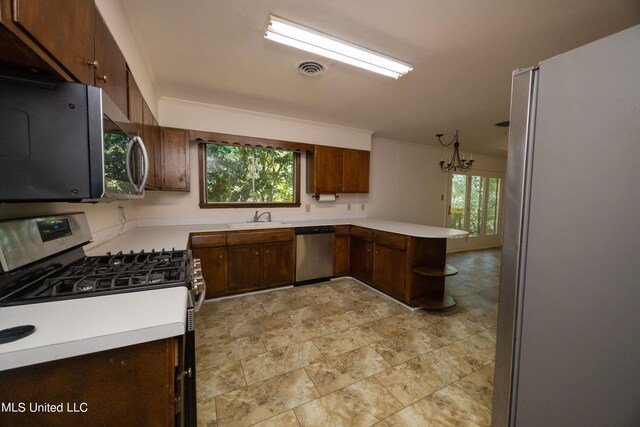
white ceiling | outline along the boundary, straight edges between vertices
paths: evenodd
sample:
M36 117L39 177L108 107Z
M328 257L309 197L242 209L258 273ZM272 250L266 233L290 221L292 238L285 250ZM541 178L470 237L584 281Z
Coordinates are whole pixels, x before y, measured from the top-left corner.
M458 128L463 150L506 156L507 129L494 127L495 123L509 119L511 74L514 69L535 65L542 60L640 23L640 0L233 0L121 0L139 38L138 43L152 70L159 95L373 130L378 137L438 145L435 133L444 133L446 142ZM270 13L410 63L415 69L397 80L382 76L265 40L262 36ZM313 78L297 74L296 63L309 58L329 66L325 75Z

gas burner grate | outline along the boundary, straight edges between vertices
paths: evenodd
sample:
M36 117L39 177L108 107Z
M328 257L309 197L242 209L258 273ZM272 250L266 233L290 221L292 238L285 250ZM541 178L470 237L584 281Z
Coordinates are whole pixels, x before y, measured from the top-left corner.
M85 257L49 277L45 278L34 297L59 296L79 296L93 294L101 292L118 292L187 282L188 262L189 258L187 251L162 251L158 252L137 252L110 254L94 257Z

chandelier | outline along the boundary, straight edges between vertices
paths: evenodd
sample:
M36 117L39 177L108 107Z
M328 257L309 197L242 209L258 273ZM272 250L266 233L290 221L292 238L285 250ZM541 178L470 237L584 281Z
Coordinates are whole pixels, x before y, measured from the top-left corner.
M472 165L474 161L471 154L469 160L465 159L465 155L463 152L462 159L459 153L459 148L460 144L458 140L458 132L457 130L452 140L448 143L442 143L441 137L445 134L437 134L436 136L442 146L448 146L454 143L454 150L453 155L450 162L445 164L445 161L441 159L441 161L439 162L442 172L447 173L457 172L464 173L471 169Z

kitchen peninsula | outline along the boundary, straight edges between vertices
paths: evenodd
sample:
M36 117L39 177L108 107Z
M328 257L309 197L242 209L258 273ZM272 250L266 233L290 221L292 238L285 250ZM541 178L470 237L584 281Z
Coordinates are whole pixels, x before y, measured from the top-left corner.
M250 230L239 230L230 228L225 224L204 224L144 227L138 227L112 240L89 249L87 255L100 255L110 252L169 248L182 249L189 247L196 252L193 256L203 258L203 269L208 288L207 299L293 284L294 263L282 267L291 279L285 282L267 282L260 286L247 287L240 290L227 287L228 279L229 252L227 248L227 236L243 236L255 243L278 241L293 247L293 228L320 225L330 225L336 227L335 238L334 276L349 275L408 305L436 309L447 308L456 303L444 291L444 277L455 273L455 269L446 265L446 241L450 238L460 238L468 235L465 231L385 220L361 218L352 219L328 219L256 225ZM284 233L275 233L276 229L282 231L290 230L289 237ZM340 268L341 263L349 268Z

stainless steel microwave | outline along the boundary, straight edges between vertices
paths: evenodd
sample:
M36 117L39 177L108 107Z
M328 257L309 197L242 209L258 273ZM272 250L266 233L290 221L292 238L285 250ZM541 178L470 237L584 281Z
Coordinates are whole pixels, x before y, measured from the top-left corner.
M37 80L20 76L0 76L0 202L67 201L85 201L94 202L138 198L143 197L148 171L148 159L145 147L137 129L101 89L84 84L52 80Z

